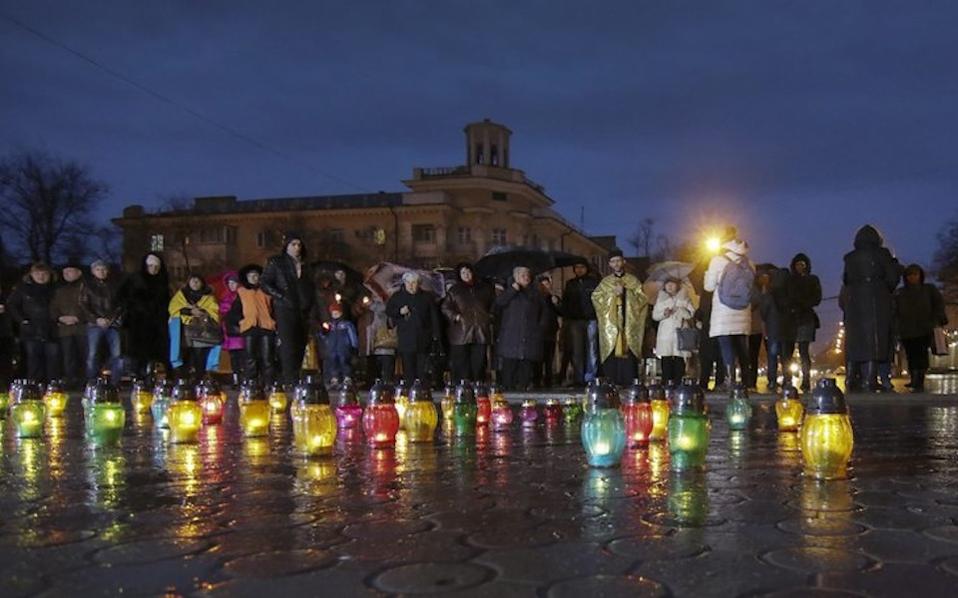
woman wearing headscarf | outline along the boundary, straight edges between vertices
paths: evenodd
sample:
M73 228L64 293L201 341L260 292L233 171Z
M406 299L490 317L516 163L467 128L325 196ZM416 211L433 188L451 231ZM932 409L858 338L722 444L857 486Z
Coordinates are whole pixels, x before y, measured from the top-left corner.
M810 344L815 341L816 330L820 327L820 321L815 311L822 299L822 292L819 278L811 273L812 268L810 259L805 253L799 253L792 259L785 288L787 315L790 326L789 342L785 347L783 357L787 360L791 360L794 349L794 344L798 345L803 378L801 385L802 392L808 392L811 387L811 367Z
M240 286L239 274L235 271L228 271L222 276L223 292L219 300L219 314L224 336L222 349L229 352L233 387L237 387L241 378L246 361L245 348L245 340L240 332L238 324L233 324L227 316L235 303L239 302L238 290Z
M180 318L184 332L188 327L201 325L203 320L209 320L219 325L219 307L212 290L198 274L191 274L188 278L187 283L171 299L168 310L170 318ZM185 355L182 361L195 376L201 376L207 369L207 361L210 351L215 344L201 341L184 334L184 341L181 345L181 350L185 350Z
M151 252L145 255L142 261L140 271L129 275L124 281L117 292L117 301L120 311L120 317L127 333L126 344L127 355L131 362L133 372L141 375L145 374L149 365L156 362L168 365L169 348L168 319L168 307L170 300L169 279L165 265L159 254Z
M934 328L948 324L942 293L933 285L925 282L925 271L917 264L911 264L905 269L903 286L895 293L895 312L898 335L905 350L908 368L911 380L906 386L916 393L923 392L925 376L929 366L929 354Z
M678 343L678 332L688 320L692 319L695 307L687 289L678 279L672 278L667 280L658 294L652 312L652 319L659 323L656 336L655 353L661 362L662 380L666 383L680 384L685 373L686 359L692 356L690 352L680 350Z

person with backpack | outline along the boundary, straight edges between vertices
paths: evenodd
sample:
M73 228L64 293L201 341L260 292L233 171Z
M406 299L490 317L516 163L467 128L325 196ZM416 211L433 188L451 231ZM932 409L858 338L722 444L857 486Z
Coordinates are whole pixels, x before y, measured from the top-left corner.
M737 381L745 383L749 378L748 336L751 332L751 311L755 272L754 267L748 258L749 248L747 242L737 239L733 229L728 233L729 238L722 246L721 252L712 258L704 278L704 288L713 294L709 336L718 340L726 375L726 384L730 387ZM736 363L741 367L741 377L736 379Z

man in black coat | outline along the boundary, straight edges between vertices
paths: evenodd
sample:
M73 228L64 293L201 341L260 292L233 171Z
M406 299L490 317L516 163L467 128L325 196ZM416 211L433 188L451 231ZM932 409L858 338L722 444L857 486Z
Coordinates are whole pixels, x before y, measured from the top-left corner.
M562 298L561 311L563 319L563 332L564 342L563 353L571 355L573 386L581 387L595 378L597 370L598 349L597 330L597 317L591 298L599 280L589 272L587 263L579 263L572 266L575 277L566 283Z
M312 279L306 261L306 248L301 235L290 232L285 235L283 251L268 259L260 283L261 288L272 298L273 315L276 322L278 350L280 361L282 382L287 385L296 384L299 379L308 338L309 318L315 298Z
M38 382L46 382L57 377L59 372L59 347L56 334L56 325L51 313L51 305L54 293L54 287L52 283L52 271L46 264L36 263L31 266L29 273L10 295L6 305L12 319L19 325L21 345L26 362L27 377Z
M846 359L854 369L861 368L863 372L863 383L867 390L891 390L880 385L877 381L880 365L889 361L892 351L892 295L900 279L901 266L884 244L881 234L872 226L866 225L857 232L854 243L855 249L844 256L843 291L843 304L846 335Z
M908 370L911 380L906 386L916 393L923 392L926 372L929 368L929 355L935 327L947 325L948 321L945 310L945 303L941 293L934 285L925 282L925 271L917 264L911 264L904 270L904 284L895 294L895 313L897 334L906 352Z
M498 314L499 334L497 345L497 354L502 360L502 383L505 388L510 389L526 390L531 384L535 368L542 359L543 347L543 329L547 326L548 308L542 295L532 284L532 275L530 269L523 267L516 267L513 272L514 283L495 299L495 307Z
M439 343L440 335L439 314L434 294L420 290L420 277L416 272L410 271L402 275L403 286L390 297L386 305L386 314L396 325L398 340L397 351L402 361L403 378L409 386L418 378L424 383L431 386L429 378L429 357L433 347Z
M491 325L491 308L496 295L493 287L484 281L478 279L471 265L464 263L456 267L459 279L447 292L440 309L448 322L446 334L449 342L452 377L454 381L465 380L480 381L485 379L487 347L492 338Z

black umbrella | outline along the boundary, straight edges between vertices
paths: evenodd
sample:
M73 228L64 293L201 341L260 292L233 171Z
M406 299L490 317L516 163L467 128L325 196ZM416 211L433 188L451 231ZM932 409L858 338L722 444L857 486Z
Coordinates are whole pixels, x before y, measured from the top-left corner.
M346 284L362 285L363 281L363 275L348 265L342 262L327 260L314 261L311 266L315 277L327 276L332 279L336 271L341 270L346 273Z
M572 266L576 264L587 264L586 260L579 256L559 251L551 251L522 247L504 247L494 249L478 260L475 265L475 271L481 276L507 281L512 276L513 268L521 266L528 267L534 276L556 268Z

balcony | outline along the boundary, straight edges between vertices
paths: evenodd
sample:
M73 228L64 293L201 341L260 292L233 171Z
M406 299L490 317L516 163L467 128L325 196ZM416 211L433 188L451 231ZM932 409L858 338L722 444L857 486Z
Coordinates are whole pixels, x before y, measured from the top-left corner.
M413 168L413 180L422 180L434 178L467 177L471 176L496 179L524 184L545 196L545 188L526 176L524 172L520 170L507 168L485 164L475 164L470 166L466 165L443 167Z

